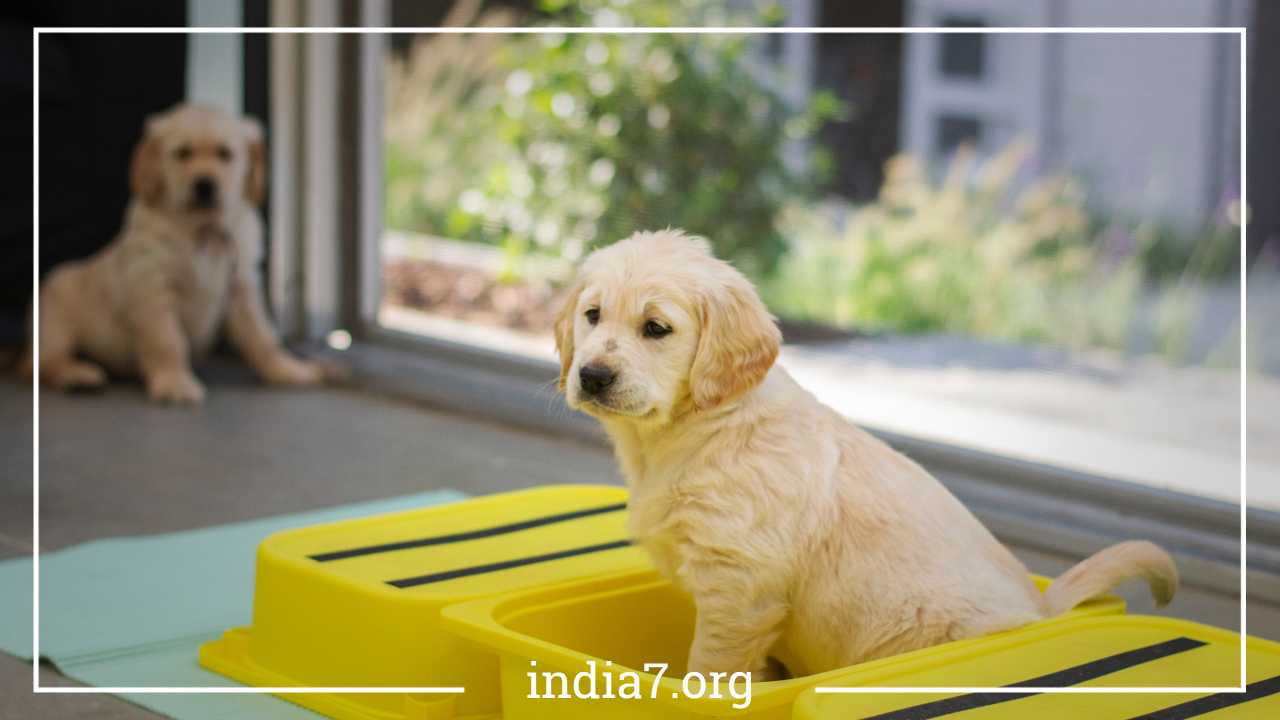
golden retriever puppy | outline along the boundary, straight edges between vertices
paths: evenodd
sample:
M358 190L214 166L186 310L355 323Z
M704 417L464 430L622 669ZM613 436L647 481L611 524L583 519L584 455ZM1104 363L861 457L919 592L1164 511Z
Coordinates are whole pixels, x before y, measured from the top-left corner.
M119 374L140 374L152 399L164 402L201 403L206 391L191 369L191 360L205 354L221 330L265 382L298 385L318 383L330 373L330 366L294 358L281 346L264 310L258 268L263 252L263 224L258 208L264 196L266 179L262 132L258 122L202 106L182 105L149 119L131 162L131 198L120 234L107 247L86 260L67 263L54 270L42 284L39 297L40 316L37 337L41 380L54 388L69 389L102 386L108 379L104 369Z
M1068 570L1043 596L1030 580L1027 569L944 486L915 463L822 404L775 364L781 334L750 283L732 266L713 257L704 242L675 231L637 234L587 257L554 328L561 365L560 383L570 406L596 417L606 430L631 491L630 530L664 574L693 596L698 614L687 666L690 671L752 672L764 679L770 653L790 659L793 673L814 673L949 641L1009 629L1059 614L1131 577L1144 577L1160 605L1169 602L1179 581L1171 557L1151 543L1134 541L1109 547Z

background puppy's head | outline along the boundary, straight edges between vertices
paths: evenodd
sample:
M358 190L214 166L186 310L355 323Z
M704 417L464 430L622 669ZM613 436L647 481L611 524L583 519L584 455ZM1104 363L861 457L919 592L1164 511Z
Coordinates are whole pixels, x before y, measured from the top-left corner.
M587 257L556 321L556 342L561 361L560 385L570 406L603 418L626 418L655 423L667 422L679 409L707 410L738 396L763 380L779 351L782 335L748 280L729 264L712 256L705 240L670 231L642 232Z
M237 211L245 201L260 205L265 193L266 176L262 129L257 121L249 118L237 118L214 108L184 104L148 119L143 136L134 152L131 170L131 185L134 196L150 206L173 213L213 218L224 217Z

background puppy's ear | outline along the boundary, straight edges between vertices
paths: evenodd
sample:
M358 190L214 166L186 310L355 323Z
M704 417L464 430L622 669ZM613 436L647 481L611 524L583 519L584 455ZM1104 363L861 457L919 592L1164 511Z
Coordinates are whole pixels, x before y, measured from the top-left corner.
M248 167L244 187L245 198L250 202L261 207L265 199L267 183L267 174L265 149L261 124L255 119L246 117L242 121L246 143L248 150Z
M130 184L132 194L148 205L157 205L164 195L164 180L161 165L162 145L157 131L158 119L153 117L147 121L142 138L135 147L131 162L130 173Z
M573 332L578 298L583 288L581 281L575 283L565 295L564 303L555 318L554 327L555 344L561 362L561 366L558 384L559 389L563 391L566 386L567 375L572 364L574 352Z
M700 410L710 409L754 387L763 380L777 357L782 339L774 319L768 311L749 282L735 270L730 269L731 277L722 289L703 298L701 303L702 325L698 345L689 375L690 391L696 408Z

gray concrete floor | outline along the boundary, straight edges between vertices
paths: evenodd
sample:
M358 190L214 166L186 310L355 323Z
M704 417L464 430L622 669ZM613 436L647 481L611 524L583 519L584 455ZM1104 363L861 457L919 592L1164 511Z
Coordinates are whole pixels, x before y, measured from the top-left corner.
M168 532L442 488L480 494L557 482L620 482L608 453L599 447L486 423L343 389L300 391L266 389L236 370L214 375L205 406L194 409L164 407L148 402L137 387L122 384L101 394L68 396L44 392L41 403L41 546L46 552L95 538ZM20 476L0 491L0 543L30 552L30 479ZM31 410L26 387L2 385L0 400L15 416ZM9 467L31 453L28 438Z
M166 408L148 404L138 386L123 384L100 394L66 396L44 392L41 404L41 548L47 552L95 538L168 532L442 488L480 494L552 483L619 483L612 459L604 448L391 401L352 390L281 391L262 388L240 369L219 367L206 374L210 393L204 408ZM0 558L31 553L31 387L0 380L0 467ZM31 695L31 666L0 653L0 720L46 718L154 718L153 714L115 697L90 695ZM42 667L42 684L72 684L52 667Z

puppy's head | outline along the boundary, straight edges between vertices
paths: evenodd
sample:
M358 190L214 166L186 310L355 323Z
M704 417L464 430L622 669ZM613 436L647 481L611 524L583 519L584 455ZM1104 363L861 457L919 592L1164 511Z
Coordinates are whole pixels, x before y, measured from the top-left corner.
M261 204L265 190L265 163L262 128L257 121L249 118L237 118L212 108L194 105L180 105L166 112L149 118L142 137L135 149L131 169L131 185L134 196L154 208L177 214L214 219L234 213L246 202Z
M561 360L560 385L570 406L603 419L621 418L661 425L683 410L708 410L734 398L761 382L778 355L781 337L775 323L748 280L727 263L712 257L705 240L670 231L640 233L590 255L584 262L555 323L556 344Z

